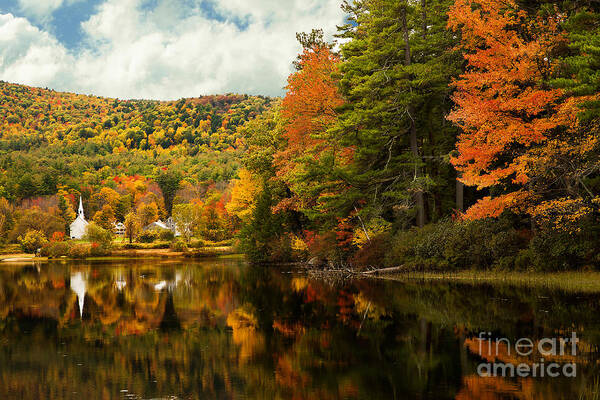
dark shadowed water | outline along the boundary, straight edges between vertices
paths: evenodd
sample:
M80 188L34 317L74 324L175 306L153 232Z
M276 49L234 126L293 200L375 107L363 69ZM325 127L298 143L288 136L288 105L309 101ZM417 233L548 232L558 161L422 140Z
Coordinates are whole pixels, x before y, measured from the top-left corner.
M236 260L194 262L167 262L46 263L34 265L0 265L0 399L109 399L113 398L256 399L599 399L600 295L570 293L499 286L417 282L400 283L371 280L329 283L287 269L250 267ZM556 377L480 376L478 368L485 363L539 365L542 357L547 365L555 362L561 373ZM519 355L507 344L526 337L536 346L546 338L569 337L574 331L579 339L576 353L548 354ZM565 376L562 369L566 363L576 366L576 377Z

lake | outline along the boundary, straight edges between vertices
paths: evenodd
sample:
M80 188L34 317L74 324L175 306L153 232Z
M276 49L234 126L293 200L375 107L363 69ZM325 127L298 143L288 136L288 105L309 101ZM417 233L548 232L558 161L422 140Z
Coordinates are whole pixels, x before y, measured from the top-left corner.
M599 399L600 294L498 285L419 281L317 279L288 267L252 267L237 259L220 259L198 262L137 260L76 263L0 264L0 399L139 399L144 398L187 399L517 399ZM529 375L494 374L493 365L524 365L530 369ZM553 340L562 338L563 351L553 351ZM575 334L578 341L574 355L568 341ZM536 349L529 355L524 355L529 340ZM520 354L513 345L522 338ZM539 366L536 376L530 371L534 364Z

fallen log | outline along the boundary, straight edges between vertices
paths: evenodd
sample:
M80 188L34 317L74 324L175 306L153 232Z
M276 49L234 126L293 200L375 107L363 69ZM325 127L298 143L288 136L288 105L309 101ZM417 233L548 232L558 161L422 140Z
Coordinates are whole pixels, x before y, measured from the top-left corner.
M397 267L393 267L378 269L371 270L362 272L362 274L367 275L374 275L385 274L389 273L406 271L406 268L403 266L399 266Z

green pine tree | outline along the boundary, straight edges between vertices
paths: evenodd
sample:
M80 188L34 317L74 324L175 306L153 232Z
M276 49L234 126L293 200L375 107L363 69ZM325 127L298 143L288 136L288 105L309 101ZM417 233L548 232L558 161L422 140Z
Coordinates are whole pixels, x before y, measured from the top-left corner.
M444 119L451 106L449 96L451 79L459 73L462 61L454 49L457 39L446 30L446 15L450 1L427 1L415 2L391 0L367 0L345 5L345 9L352 15L350 23L342 27L339 36L351 40L342 46L341 90L348 104L342 109L335 133L344 145L355 148L355 163L339 173L349 184L349 190L333 201L347 212L358 208L366 218L381 217L391 220L403 221L405 215L421 227L429 219L439 218L452 207L455 175L447 160L454 144L455 131Z

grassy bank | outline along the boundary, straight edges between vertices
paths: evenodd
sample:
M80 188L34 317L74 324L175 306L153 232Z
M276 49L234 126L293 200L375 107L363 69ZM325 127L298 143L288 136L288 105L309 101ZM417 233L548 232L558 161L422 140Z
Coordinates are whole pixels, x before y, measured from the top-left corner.
M430 281L450 281L476 285L484 284L505 285L524 287L541 288L571 292L600 293L600 272L573 271L565 272L544 273L526 272L510 272L476 271L467 270L456 272L407 272L384 274L377 275L377 278L390 280L403 281L425 280Z
M96 256L86 257L83 259L112 259L116 258L121 259L133 258L138 259L167 258L181 257L182 258L203 258L227 256L231 256L236 254L234 248L230 246L226 246L199 248L193 248L186 251L175 251L168 248L146 248L142 247L133 249L117 248L111 251L105 256ZM0 262L8 262L12 261L16 262L31 261L42 261L52 259L48 257L36 257L32 254L24 253L17 248L10 251L0 252ZM54 259L60 259L64 260L75 259L80 259L82 258L62 257L54 257Z

